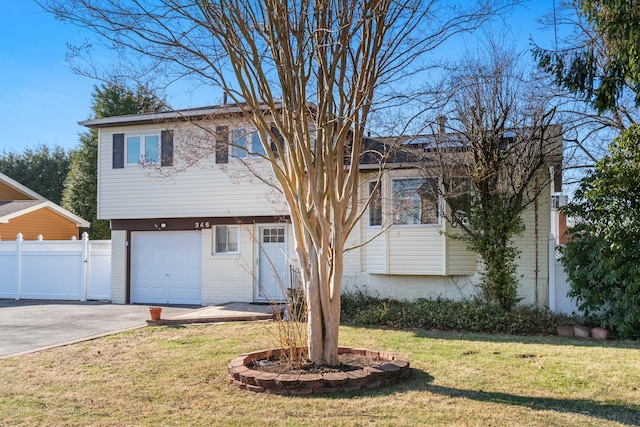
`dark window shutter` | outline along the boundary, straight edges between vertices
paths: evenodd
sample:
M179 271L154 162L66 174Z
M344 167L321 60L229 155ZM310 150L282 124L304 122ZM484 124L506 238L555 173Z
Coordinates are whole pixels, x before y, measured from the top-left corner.
M216 147L215 145L216 153L216 163L228 163L228 126L218 126L216 129Z
M113 155L112 160L112 168L124 168L124 157L125 153L124 146L124 134L113 134L112 155Z
M273 124L270 128L270 129L273 135L275 136L276 140L272 140L271 143L271 149L277 159L278 157L279 159L280 153L283 149L284 145L284 139L278 129Z
M167 130L165 131L161 131L161 166L173 166L173 130Z

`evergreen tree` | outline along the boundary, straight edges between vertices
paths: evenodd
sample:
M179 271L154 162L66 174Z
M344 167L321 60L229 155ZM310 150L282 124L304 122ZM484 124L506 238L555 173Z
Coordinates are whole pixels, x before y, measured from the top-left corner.
M83 218L91 222L91 226L87 231L92 239L110 239L110 230L108 221L97 219L97 180L98 136L97 130L91 130L80 135L80 143L78 148L71 153L71 164L68 175L64 183L64 191L62 199L63 206ZM167 105L148 88L140 86L134 91L124 86L114 83L108 83L99 87L95 86L92 96L92 106L93 118L100 118L132 114L163 111L167 109Z
M45 145L41 145L34 149L27 149L21 154L13 152L3 153L0 159L0 172L57 204L61 203L65 179L70 167L70 155L62 148L58 146L51 148Z
M551 50L535 47L533 51L540 68L552 75L557 84L580 97L594 107L598 112L624 110L621 100L627 91L633 97L636 106L640 106L640 92L637 88L640 82L640 8L637 1L623 0L574 0L572 4L576 14L576 29L564 47Z

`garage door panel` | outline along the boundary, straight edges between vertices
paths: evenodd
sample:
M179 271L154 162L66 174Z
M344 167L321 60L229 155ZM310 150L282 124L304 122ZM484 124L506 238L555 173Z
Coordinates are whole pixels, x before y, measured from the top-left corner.
M132 232L131 301L139 303L201 304L201 250L200 233L196 231L180 231L172 232L165 231L161 232Z

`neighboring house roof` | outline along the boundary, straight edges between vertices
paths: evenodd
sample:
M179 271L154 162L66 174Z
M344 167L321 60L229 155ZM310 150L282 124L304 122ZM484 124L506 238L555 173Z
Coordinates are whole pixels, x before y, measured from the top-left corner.
M48 208L70 221L75 223L76 227L89 227L90 223L69 211L47 200L43 201L37 200L31 201L0 201L0 223L7 223L12 219L43 208Z
M43 208L47 208L55 212L62 217L72 222L78 227L89 227L90 223L69 211L50 201L41 195L21 184L4 174L0 173L0 182L33 199L34 200L10 200L0 201L0 223L6 223L15 218Z
M19 192L35 200L48 200L43 196L21 184L4 174L0 173L0 181Z

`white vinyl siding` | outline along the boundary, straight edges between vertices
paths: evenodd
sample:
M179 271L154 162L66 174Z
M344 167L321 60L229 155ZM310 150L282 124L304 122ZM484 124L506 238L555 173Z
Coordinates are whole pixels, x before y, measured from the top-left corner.
M251 216L287 214L287 209L281 196L275 188L266 184L257 178L241 162L235 162L225 165L216 165L214 159L201 159L197 165L191 166L184 171L180 170L180 156L176 154L173 167L156 168L152 166L148 167L128 167L121 169L112 169L112 134L117 133L125 133L129 135L159 134L161 129L156 126L147 125L128 128L100 129L98 185L98 214L100 219L120 219ZM258 173L264 176L271 176L271 170L267 161L252 163L252 168ZM178 154L180 141L190 131L182 129L174 129L174 143Z
M477 271L478 255L466 249L466 243L455 239L447 238L446 243L447 247L446 251L447 255L446 263L447 267L446 275L471 275Z
M414 228L394 229L390 232L388 252L389 260L389 274L406 275L441 275L445 274L445 264L444 237L439 231L439 229L431 227L432 228Z
M380 231L380 229L366 227L364 233L365 238L368 242L363 248L365 255L365 271L370 273L381 274L388 274L387 250L388 248L387 241L388 235L384 233L377 235Z

